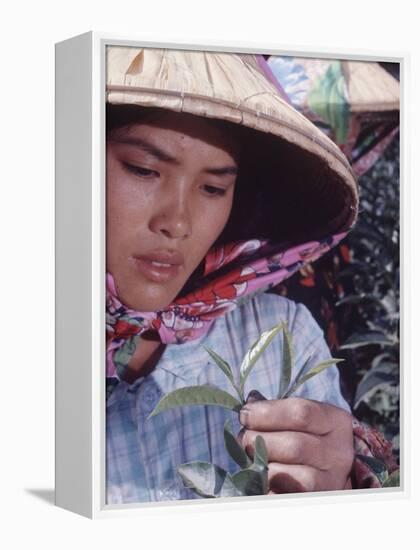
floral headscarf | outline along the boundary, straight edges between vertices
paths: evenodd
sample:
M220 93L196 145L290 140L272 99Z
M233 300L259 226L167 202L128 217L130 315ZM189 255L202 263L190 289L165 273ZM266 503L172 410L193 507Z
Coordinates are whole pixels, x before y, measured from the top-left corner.
M235 308L242 300L253 294L266 290L283 281L308 263L314 261L344 238L348 233L344 232L321 240L304 243L282 250L279 245L274 246L266 240L255 239L222 245L212 248L205 257L205 264L201 287L177 299L164 310L153 312L139 312L125 306L118 297L112 273L106 273L107 304L106 323L107 339L107 377L118 381L122 376L135 350L139 336L146 331L156 331L163 344L179 344L200 337L208 331L214 320ZM231 266L231 270L222 274L219 272L227 266Z

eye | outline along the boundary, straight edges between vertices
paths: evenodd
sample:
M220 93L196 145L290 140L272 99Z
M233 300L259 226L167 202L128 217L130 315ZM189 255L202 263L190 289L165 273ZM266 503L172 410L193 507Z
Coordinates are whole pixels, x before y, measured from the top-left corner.
M211 185L204 185L203 188L206 193L211 196L223 196L227 193L225 188L218 187Z
M140 166L133 165L125 162L123 162L124 167L130 172L140 177L147 178L159 177L161 175L157 171Z

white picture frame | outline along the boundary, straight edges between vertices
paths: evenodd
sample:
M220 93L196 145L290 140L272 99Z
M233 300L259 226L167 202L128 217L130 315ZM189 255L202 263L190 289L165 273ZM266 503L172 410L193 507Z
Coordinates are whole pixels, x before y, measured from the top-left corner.
M356 55L338 51L293 49L263 45L259 48L218 42L203 44L153 42L95 32L89 32L56 44L56 480L56 505L90 518L103 518L118 515L146 513L146 509L175 506L181 510L197 505L203 510L215 505L230 508L243 506L276 506L304 497L320 503L327 497L332 503L344 498L357 501L400 498L407 494L409 472L404 407L407 381L405 371L401 371L401 484L400 488L359 490L292 495L278 495L274 498L259 497L208 501L141 503L111 506L105 504L105 279L105 154L104 146L105 84L105 50L108 45L119 45L289 55L324 58L341 56L349 59L390 61L400 63L402 89L401 112L401 139L403 152L404 128L404 88L407 54L376 54ZM402 159L400 179L404 182L404 159Z

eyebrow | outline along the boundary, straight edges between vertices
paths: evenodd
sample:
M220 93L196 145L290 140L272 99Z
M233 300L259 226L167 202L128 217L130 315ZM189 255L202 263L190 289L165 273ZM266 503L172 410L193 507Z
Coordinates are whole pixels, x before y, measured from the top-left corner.
M176 158L170 155L161 149L157 147L143 139L136 137L122 136L111 139L112 142L114 142L125 145L131 145L139 148L147 152L161 161L175 164L179 164Z
M150 154L159 160L168 163L176 165L180 165L180 162L174 157L161 149L141 138L129 136L121 136L110 139L110 141L120 144L127 145L131 145L137 147ZM214 175L238 175L238 166L223 166L225 167L209 168L205 170L206 173Z
M235 166L225 166L227 167L213 168L209 168L205 170L205 172L214 175L238 175L238 168Z

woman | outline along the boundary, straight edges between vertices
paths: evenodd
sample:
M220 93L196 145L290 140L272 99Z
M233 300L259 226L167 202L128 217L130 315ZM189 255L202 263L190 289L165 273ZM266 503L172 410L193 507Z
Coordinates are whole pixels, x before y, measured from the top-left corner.
M246 390L258 389L268 400L247 403L238 416L216 407L183 407L148 418L161 396L177 388L208 383L232 390L203 347L215 349L234 369L239 367L243 355L261 332L287 320L295 352L294 376L303 366L307 370L331 356L321 331L305 307L266 291L338 243L355 222L357 207L357 185L343 154L320 132L286 103L264 73L263 61L253 56L114 47L107 51L107 348L108 370L107 431L107 504L193 498L195 493L184 487L175 469L181 463L204 459L233 472L236 468L224 450L223 424L230 417L242 445L251 454L256 434L263 434L268 451L270 493L343 489L352 487L351 472L355 458L351 412L340 392L337 368L328 369L302 386L291 399L276 400L283 349L281 338L269 347L249 377Z

